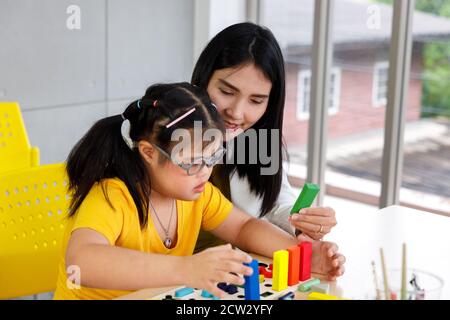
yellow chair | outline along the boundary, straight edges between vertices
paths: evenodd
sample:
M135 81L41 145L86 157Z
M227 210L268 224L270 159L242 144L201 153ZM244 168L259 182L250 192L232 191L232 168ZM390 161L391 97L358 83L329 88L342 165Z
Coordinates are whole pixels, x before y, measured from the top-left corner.
M64 164L52 164L10 172L0 175L0 299L10 298L52 291L56 288L57 271L63 233L66 222L69 199L67 192L68 183Z
M19 105L14 102L0 102L0 173L7 172L13 170L31 167L39 165L39 149L36 147L31 147L22 117Z

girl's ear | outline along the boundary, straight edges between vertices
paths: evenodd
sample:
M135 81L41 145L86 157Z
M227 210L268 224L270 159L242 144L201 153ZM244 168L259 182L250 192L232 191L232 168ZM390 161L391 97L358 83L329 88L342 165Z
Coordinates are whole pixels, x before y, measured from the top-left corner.
M138 148L139 152L146 162L151 163L155 162L157 159L157 153L153 145L148 142L149 141L142 140L138 142Z

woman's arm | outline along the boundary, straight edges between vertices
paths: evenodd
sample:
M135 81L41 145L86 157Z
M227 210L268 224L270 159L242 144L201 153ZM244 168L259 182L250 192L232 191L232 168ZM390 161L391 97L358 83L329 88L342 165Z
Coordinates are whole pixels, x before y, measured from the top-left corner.
M232 250L231 246L222 246L209 249L193 256L182 257L167 255L146 253L110 245L103 235L91 229L81 228L73 232L68 244L66 254L66 267L76 265L80 270L80 285L87 287L116 290L137 290L145 288L184 285L204 289L219 297L224 293L215 286L219 282L224 282L242 285L243 279L230 273L232 272L246 276L252 272L251 268L245 267L242 263L251 261L251 257L244 253Z

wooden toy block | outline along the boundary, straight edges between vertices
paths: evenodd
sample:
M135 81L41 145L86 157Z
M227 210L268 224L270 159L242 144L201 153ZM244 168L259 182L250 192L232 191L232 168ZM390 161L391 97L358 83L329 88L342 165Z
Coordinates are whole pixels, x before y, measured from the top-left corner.
M288 292L288 293L284 295L277 299L280 300L293 300L295 297L295 293L293 292Z
M319 186L315 184L310 184L308 183L304 185L304 186L293 207L290 213L291 215L297 213L302 209L305 208L310 207L319 191L320 191L320 187Z
M311 291L320 293L327 294L329 293L329 284L324 283L322 284L323 283L316 285L312 285L311 287Z
M315 278L300 284L300 287L299 285L298 290L302 292L306 292L310 290L313 285L318 285L320 284L320 280Z
M273 264L269 264L269 268L268 266L269 270L271 270L273 271Z
M259 274L264 276L264 278L272 278L272 271L267 269L265 269L267 268L260 265L258 269L259 270Z
M294 246L286 250L289 252L289 256L288 277L288 285L291 286L295 285L299 283L299 275L300 269L299 271L300 263L300 249L298 246Z
M308 295L307 300L349 300L347 299L331 295L315 292L313 292Z
M218 282L217 287L223 291L227 292L226 291L227 287L227 284L225 283L219 283Z
M228 294L232 295L238 292L237 286L233 285L231 285L231 284L227 286L226 291Z
M176 298L180 298L195 292L193 288L185 287L180 289L179 289L175 291L175 296Z
M201 296L205 298L213 298L214 296L214 295L205 290L202 290Z
M304 281L308 280L311 276L311 269L312 247L312 243L307 241L305 241L298 245L300 248L300 258L299 279L300 281Z
M273 258L273 280L272 289L275 291L281 291L287 288L288 272L289 254L287 250L279 250L274 253Z
M254 259L250 264L245 264L253 269L253 274L249 276L244 276L245 280L245 286L244 284L245 294L245 300L260 300L259 274L258 270L259 264L258 266L258 261Z
M259 283L263 283L265 279L265 278L264 274L260 274L259 277Z

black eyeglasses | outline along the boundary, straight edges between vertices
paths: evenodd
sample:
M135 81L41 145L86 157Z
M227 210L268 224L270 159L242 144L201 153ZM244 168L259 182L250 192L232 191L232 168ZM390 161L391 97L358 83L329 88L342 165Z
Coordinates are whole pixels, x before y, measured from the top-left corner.
M197 163L185 163L178 161L174 160L169 154L157 145L153 144L157 150L159 150L164 156L170 160L175 164L181 168L186 171L189 176L193 176L202 170L206 166L209 168L213 166L219 162L223 157L226 151L222 146L210 157L203 157L196 160L201 162Z

